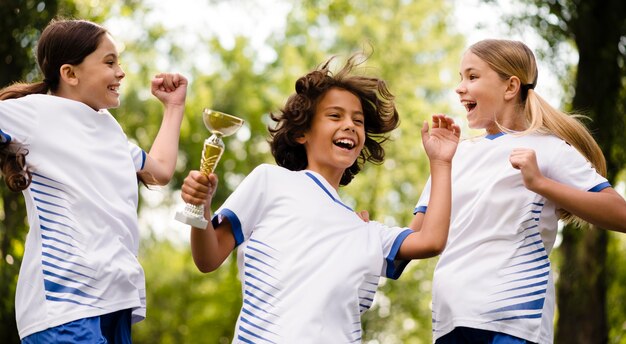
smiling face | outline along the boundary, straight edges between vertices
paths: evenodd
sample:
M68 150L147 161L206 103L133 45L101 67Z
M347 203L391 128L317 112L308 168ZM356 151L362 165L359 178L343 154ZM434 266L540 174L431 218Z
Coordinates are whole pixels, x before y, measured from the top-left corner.
M490 135L501 131L498 126L497 122L512 129L515 127L511 122L514 113L511 108L506 93L509 86L509 81L503 79L484 61L469 50L464 55L461 62L460 71L461 81L457 87L455 92L459 95L462 105L467 109L467 119L470 128L477 129L485 129Z
M344 171L354 164L363 148L365 140L365 132L364 117L360 99L352 93L343 89L331 88L321 97L316 107L310 129L301 137L297 139L298 143L303 144L307 155L307 169L320 173L326 180L337 188Z
M74 80L75 84L71 87L71 94L70 98L84 103L95 110L113 108L119 106L119 91L120 81L124 78L125 74L120 65L118 59L118 53L114 42L109 34L103 34L97 49L86 57L81 63L73 67Z

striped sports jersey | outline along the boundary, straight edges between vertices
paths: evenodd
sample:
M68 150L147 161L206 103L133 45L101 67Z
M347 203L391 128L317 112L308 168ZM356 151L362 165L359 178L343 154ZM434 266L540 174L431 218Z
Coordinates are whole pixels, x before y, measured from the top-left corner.
M143 167L145 152L130 142L116 121L107 110L95 111L83 103L56 96L38 94L0 102L0 129L1 139L29 151L25 161L33 172L32 184L23 191L27 208L29 229L16 292L16 311L18 330L21 337L72 321L125 309L134 309L134 321L142 320L145 315L145 288L144 273L137 259L139 240L137 217L138 185L136 172Z
M557 206L546 198L526 189L520 171L512 167L508 157L514 148L530 148L535 150L539 168L545 177L581 190L599 191L610 185L577 150L555 136L537 134L522 136L510 134L500 134L462 141L452 162L452 201L451 224L447 245L439 260L434 273L432 321L434 340L461 326L501 332L533 342L552 343L555 294L549 254L556 240L559 216ZM429 180L414 212L426 212L430 189Z
M238 248L238 265L242 283L243 303L236 326L233 343L360 343L362 334L360 316L372 305L380 276L398 278L408 262L395 259L401 243L412 230L405 228L391 228L373 221L364 223L353 210L342 202L336 190L320 175L311 171L292 171L274 165L261 165L251 172L218 210L213 220L215 226L225 218L229 219Z

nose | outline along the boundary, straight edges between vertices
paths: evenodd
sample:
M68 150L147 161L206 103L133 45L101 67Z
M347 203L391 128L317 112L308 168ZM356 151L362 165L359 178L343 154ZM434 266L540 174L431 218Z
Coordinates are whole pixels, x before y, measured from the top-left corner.
M351 118L347 118L344 122L344 129L342 130L347 131L356 132L355 126L356 126L354 122Z
M456 93L460 95L461 94L466 93L466 88L463 82L460 82L457 86L455 90Z
M120 79L120 80L124 78L125 77L125 73L121 66L118 66L118 69L116 73L116 77Z

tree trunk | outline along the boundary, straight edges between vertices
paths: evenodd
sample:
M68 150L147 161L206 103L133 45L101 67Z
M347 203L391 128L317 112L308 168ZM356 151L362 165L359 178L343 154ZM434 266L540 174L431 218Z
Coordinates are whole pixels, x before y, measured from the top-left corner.
M576 18L569 22L579 53L579 59L573 103L574 110L590 117L594 121L588 124L607 159L608 178L612 183L623 163L612 157L611 151L618 143L619 135L623 135L623 117L618 112L617 107L621 85L622 72L619 66L620 53L618 48L626 16L626 5L623 0L611 0L605 1L586 0L578 2ZM557 289L559 312L557 331L555 342L573 344L608 343L608 330L606 312L606 274L605 267L608 234L603 230L592 227L579 229L568 226L563 231L563 242L562 246L563 258ZM621 127L622 134L618 134Z

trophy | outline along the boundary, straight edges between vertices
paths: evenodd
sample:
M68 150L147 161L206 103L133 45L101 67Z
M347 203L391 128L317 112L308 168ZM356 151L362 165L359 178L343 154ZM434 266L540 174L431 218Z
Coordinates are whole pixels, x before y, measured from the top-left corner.
M204 109L203 114L203 122L212 135L204 141L200 169L201 172L207 175L213 172L224 151L225 147L221 138L233 134L243 125L244 121L237 117L221 112L208 109ZM201 229L205 229L209 222L204 218L204 205L200 205L186 204L183 210L176 212L175 219L181 222Z

